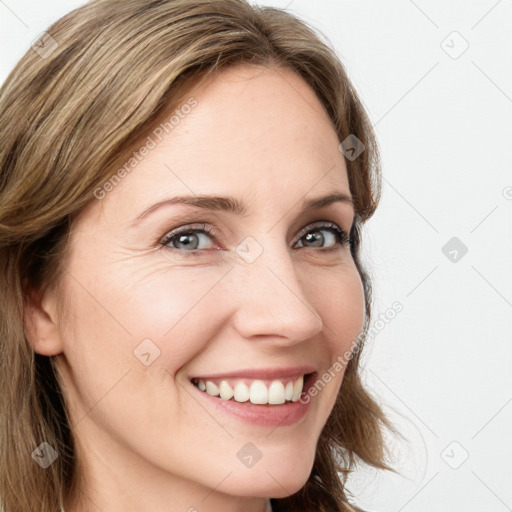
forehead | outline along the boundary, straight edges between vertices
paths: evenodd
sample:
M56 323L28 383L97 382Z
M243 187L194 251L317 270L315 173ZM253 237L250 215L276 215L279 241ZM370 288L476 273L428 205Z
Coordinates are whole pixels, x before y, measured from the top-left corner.
M262 201L274 201L278 198L294 197L298 200L310 191L312 196L333 189L349 191L347 173L343 156L338 149L339 141L325 109L313 91L300 76L290 69L240 65L226 70L187 92L173 109L165 113L140 141L135 151L145 146L152 146L107 197L103 200L104 206L119 211L136 209L174 194L211 194L258 198Z

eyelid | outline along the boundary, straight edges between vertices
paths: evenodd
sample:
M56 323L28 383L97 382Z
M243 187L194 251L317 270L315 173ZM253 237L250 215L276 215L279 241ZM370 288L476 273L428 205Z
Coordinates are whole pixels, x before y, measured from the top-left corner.
M165 234L159 243L165 245L170 239L179 234L183 232L187 233L191 231L203 231L209 234L214 238L217 239L220 233L214 227L209 225L205 223L199 223L197 224L186 224L177 228L173 229Z
M315 221L308 224L298 232L297 237L298 240L310 231L316 228L322 228L326 229L331 228L337 231L341 234L348 237L348 233L340 225L333 221L329 221L325 220L326 221Z

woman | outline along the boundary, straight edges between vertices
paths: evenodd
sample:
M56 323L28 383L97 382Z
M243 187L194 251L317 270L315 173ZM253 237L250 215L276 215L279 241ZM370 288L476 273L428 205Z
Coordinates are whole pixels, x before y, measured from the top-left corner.
M371 287L359 257L362 226L377 208L380 190L377 147L367 116L337 57L321 37L286 11L253 6L242 0L94 0L58 20L15 67L0 92L0 229L2 274L2 388L0 496L5 511L110 511L353 511L344 482L358 460L386 470L383 428L394 429L360 381L358 362L370 319Z

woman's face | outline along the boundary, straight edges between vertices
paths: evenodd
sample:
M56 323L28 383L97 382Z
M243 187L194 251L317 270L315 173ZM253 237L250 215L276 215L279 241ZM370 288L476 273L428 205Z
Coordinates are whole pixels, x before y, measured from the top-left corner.
M346 167L336 134L314 92L291 70L243 66L232 68L193 91L178 107L178 121L154 131L136 149L137 162L121 180L113 180L108 192L83 212L72 233L71 248L62 283L62 293L54 297L65 309L62 317L54 319L58 333L53 341L59 367L91 499L97 506L124 503L133 510L174 510L237 510L235 503L254 497L283 497L298 491L306 482L313 465L317 441L331 411L342 382L344 370L336 372L306 407L288 394L299 374L317 372L308 385L320 380L337 358L351 349L363 326L364 301L361 281L347 243L335 231L336 226L349 233L355 211L346 200L302 210L303 202L334 194L350 195ZM202 205L163 202L178 196L232 197L246 210L244 215L224 208L228 201L215 200ZM192 383L193 378L202 378L213 394L220 385L226 398L231 386L240 401L249 387L250 400L243 403L212 396ZM285 390L285 404L252 404L264 400L271 384L270 395L279 403ZM181 234L168 235L178 228L185 228Z

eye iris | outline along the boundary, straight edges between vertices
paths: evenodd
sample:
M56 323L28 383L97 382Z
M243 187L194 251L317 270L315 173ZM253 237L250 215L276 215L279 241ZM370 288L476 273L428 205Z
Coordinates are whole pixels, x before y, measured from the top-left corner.
M181 234L177 235L177 244L184 244L184 247L188 248L192 248L192 250L197 249L198 243L198 238L196 234L194 233L189 233L185 234ZM191 244L190 239L191 237L195 237L195 244L193 241Z
M316 231L312 231L305 235L306 240L309 242L314 242L312 243L318 242L320 242L313 246L322 246L324 241L324 238L320 230L314 230Z

